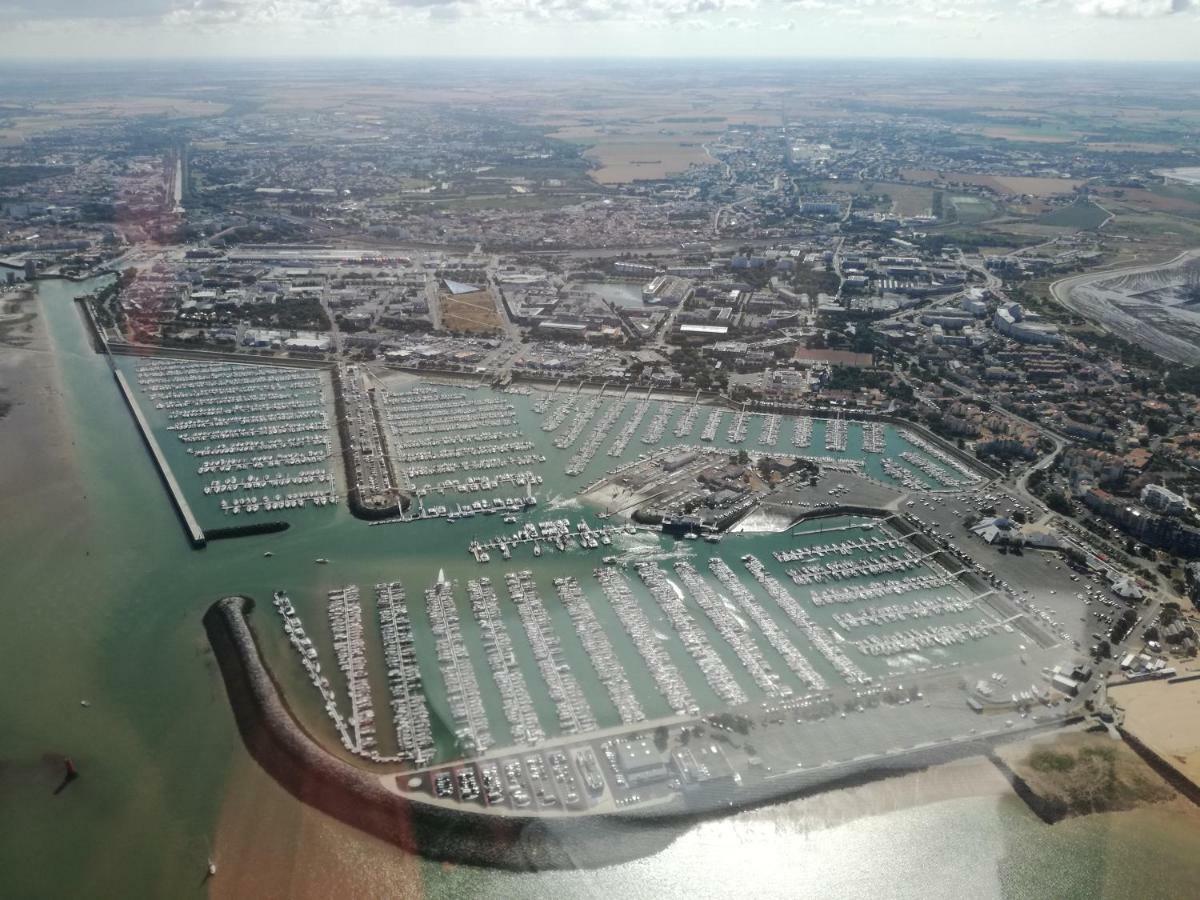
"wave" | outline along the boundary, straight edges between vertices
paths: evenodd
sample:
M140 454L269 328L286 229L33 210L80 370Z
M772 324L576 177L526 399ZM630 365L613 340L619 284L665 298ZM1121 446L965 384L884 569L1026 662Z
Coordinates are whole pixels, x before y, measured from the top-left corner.
M583 509L583 503L576 497L566 497L560 494L547 498L542 505L546 508L555 511L569 509Z

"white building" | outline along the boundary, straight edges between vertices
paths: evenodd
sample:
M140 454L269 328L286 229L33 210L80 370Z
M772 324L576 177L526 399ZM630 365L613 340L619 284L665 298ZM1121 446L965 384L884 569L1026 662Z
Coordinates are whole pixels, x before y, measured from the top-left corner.
M1055 326L1030 320L1019 303L1009 302L1001 306L994 315L992 324L996 331L1019 342L1034 344L1060 344L1063 338Z
M1161 485L1151 484L1144 487L1140 496L1142 503L1148 508L1157 512L1169 514L1178 514L1184 512L1188 506L1186 498L1169 490Z

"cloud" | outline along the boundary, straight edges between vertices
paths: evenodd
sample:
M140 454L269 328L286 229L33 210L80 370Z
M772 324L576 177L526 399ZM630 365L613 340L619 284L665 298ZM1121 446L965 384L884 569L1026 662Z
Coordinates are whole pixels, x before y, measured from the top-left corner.
M156 18L169 14L177 7L185 4L174 0L0 0L0 18L7 18L11 21L18 19L97 18L109 19Z
M1023 27L1042 30L1052 19L1060 23L1075 17L1130 20L1159 19L1195 11L1200 0L0 0L0 20L19 24L73 20L127 27L163 25L178 29L201 28L229 29L278 28L393 27L399 24L446 24L467 21L499 30L529 24L535 27L563 26L578 23L624 23L639 27L741 28L756 27L772 30L796 26L788 20L846 28L846 18L854 19L855 27L888 27L909 32L936 30L960 32L999 21L1023 23Z
M1084 15L1103 18L1138 19L1160 18L1187 12L1193 8L1193 0L1081 0L1074 5L1076 10Z

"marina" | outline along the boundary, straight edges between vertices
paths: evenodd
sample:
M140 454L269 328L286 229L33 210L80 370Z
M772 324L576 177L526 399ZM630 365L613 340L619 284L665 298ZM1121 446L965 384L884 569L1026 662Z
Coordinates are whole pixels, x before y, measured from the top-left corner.
M824 678L816 671L774 619L740 582L734 572L723 560L715 558L708 562L712 573L731 595L738 605L757 626L771 645L787 663L793 672L803 680L811 691L823 691L827 687Z
M340 744L365 759L422 768L448 758L472 757L505 747L536 747L559 738L655 721L873 685L922 649L958 653L1004 631L953 590L954 579L877 520L835 519L774 537L679 541L612 509L600 510L573 498L633 465L691 455L717 463L743 446L752 454L775 454L783 436L828 478L861 473L897 487L966 484L964 473L888 425L708 407L694 445L702 404L577 384L499 392L388 375L381 378L351 365L336 375L353 448L351 480L390 513L370 524L442 522L455 527L427 540L447 543L446 570L414 606L395 574L374 578L378 636L372 639L351 581L327 593L325 605L341 688L328 686L311 645L300 654ZM335 475L331 406L319 372L240 373L221 387L205 363L149 368L138 390L163 404L161 430L177 442L177 459L192 459L190 487L217 510L284 509L318 506ZM747 564L747 585L725 561L749 550L746 540L759 541L768 563ZM457 559L488 574L467 576ZM666 497L689 495L681 485Z
M505 579L509 595L516 606L544 680L557 710L559 725L561 733L573 734L595 730L598 725L582 689L563 655L559 637L529 570L506 573Z
M378 579L380 641L384 656L377 705L391 710L396 756L385 756L374 741L375 720L353 662L357 599L332 601L347 639L351 707L342 721L354 752L420 767L454 755L474 756L507 746L530 747L611 727L874 686L923 649L958 653L1004 632L956 587L956 578L888 528L888 519L834 517L773 536L713 536L692 542L573 499L580 491L634 465L688 455L718 463L741 446L771 453L785 431L797 442L835 448L807 456L828 480L859 472L904 488L884 470L892 460L927 490L925 469L899 456L909 451L954 480L962 474L884 424L802 418L713 407L705 415L713 435L692 445L673 439L684 418L700 419L698 404L564 384L551 391L491 392L409 379L383 378L363 390L383 426L379 452L393 455L413 503L405 513L371 524L445 522L428 540L445 543L445 533L458 535L445 548L453 576L433 584L415 614L396 578ZM260 485L275 476L265 467L208 474L218 499L287 489ZM452 744L445 743L429 713L447 708ZM544 458L537 465L484 467L519 456ZM740 578L726 561L757 549ZM271 455L311 453L314 448L262 450ZM419 678L422 665L440 673L432 682ZM466 575L458 559L489 576ZM245 460L256 452L243 450L224 458ZM310 478L311 463L289 477ZM421 474L442 464L455 470Z
M344 747L348 750L353 750L355 746L348 724L339 711L336 695L328 679L322 672L316 648L305 630L300 617L287 594L277 590L273 596L273 605L281 617L283 630L309 680L319 693L323 701L325 710Z
M487 715L469 653L463 638L451 583L439 577L437 583L425 592L426 606L436 641L436 653L446 689L446 698L456 727L455 736L462 751L468 754L481 753L487 750L493 742Z
M646 433L641 439L642 443L657 446L661 441L665 433L668 422L676 407L674 403L664 401L659 403L658 411L651 421Z
M355 753L370 756L376 745L376 730L370 682L367 671L366 648L358 586L351 585L328 593L328 614L337 664L344 676L348 687L350 715L347 720L351 742L350 749Z
M796 418L793 423L792 440L793 444L796 448L805 449L811 447L813 432L813 420L809 417L805 416Z
M501 612L498 598L488 578L468 581L468 593L474 614L481 628L488 660L503 701L503 708L514 742L532 745L542 741L545 737L521 670L517 664L512 642Z
M567 610L581 638L582 643L601 681L605 686L623 724L634 724L645 719L646 715L638 701L624 669L618 661L611 643L586 598L578 582L573 577L554 579L559 599Z
M868 684L873 680L839 648L826 629L822 628L776 578L768 573L760 561L751 555L747 555L744 559L747 570L788 616L805 634L809 641L849 684Z
M732 648L745 669L768 698L790 697L793 691L785 685L781 684L750 635L747 623L741 619L736 610L712 590L690 562L677 562L674 567L676 572L691 598L705 613L713 623L722 637Z
M414 642L411 623L404 590L399 581L375 585L376 599L387 672L393 722L400 759L421 768L433 761L435 751L434 739Z
M643 563L636 566L637 573L671 623L688 652L695 660L711 687L724 702L733 705L745 703L748 698L728 667L716 652L702 629L698 627L684 600L684 593L679 587L670 581L655 564Z
M619 569L600 569L594 573L607 599L626 632L630 636L660 693L665 697L676 715L697 714L700 710L686 682L680 674L653 628L644 610L633 595L628 580Z
M147 428L159 436L165 464L179 483L181 492L199 509L196 518L202 522L214 511L225 517L335 506L341 498L335 475L329 403L323 373L277 367L164 359L119 360L118 365L132 368L138 394L149 409Z

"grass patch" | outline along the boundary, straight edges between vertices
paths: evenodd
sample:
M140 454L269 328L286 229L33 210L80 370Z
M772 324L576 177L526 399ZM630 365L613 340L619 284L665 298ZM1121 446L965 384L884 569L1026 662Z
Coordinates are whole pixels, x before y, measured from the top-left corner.
M982 222L994 217L997 213L997 206L989 200L969 195L952 195L948 197L950 204L953 208L956 221L965 225L970 225Z
M1070 816L1131 809L1141 805L1168 801L1176 796L1174 790L1163 781L1126 745L1105 735L1067 735L1049 744L1039 744L1014 766L1033 792Z
M1108 219L1108 213L1091 201L1081 201L1052 211L1041 216L1034 220L1038 224L1062 227L1070 227L1089 230L1097 228Z
M1029 756L1029 765L1037 772L1067 772L1074 768L1076 762L1074 757L1069 754L1056 752L1049 750L1038 750Z

